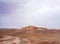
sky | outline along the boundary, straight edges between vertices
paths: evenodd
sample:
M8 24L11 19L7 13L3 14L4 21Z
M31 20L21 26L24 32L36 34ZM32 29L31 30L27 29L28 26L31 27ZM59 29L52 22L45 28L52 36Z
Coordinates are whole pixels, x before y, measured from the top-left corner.
M25 26L32 25L41 27L54 28L58 28L59 30L60 26L60 0L1 0L0 3L0 28L19 28Z

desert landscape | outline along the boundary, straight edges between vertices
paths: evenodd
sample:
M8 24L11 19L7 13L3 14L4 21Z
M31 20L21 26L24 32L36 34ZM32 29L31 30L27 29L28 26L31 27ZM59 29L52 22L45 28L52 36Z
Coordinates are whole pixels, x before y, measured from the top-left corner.
M24 27L16 29L4 28L0 28L0 44L60 44L60 30L58 29L50 29L41 27L31 26L28 26Z

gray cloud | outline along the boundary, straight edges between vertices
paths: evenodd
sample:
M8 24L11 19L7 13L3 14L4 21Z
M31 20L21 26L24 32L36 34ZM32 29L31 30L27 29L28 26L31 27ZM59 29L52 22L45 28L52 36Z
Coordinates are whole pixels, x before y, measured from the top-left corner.
M59 22L60 16L60 0L19 0L16 2L20 2L17 4L19 5L15 11L10 14L9 14L5 16L5 15L1 17L0 18L1 22L0 25L1 23L0 27L18 27L16 28L21 27L27 25L35 25L43 27L54 28L60 28L60 23L59 25L60 20ZM14 2L14 1L13 0L13 2Z

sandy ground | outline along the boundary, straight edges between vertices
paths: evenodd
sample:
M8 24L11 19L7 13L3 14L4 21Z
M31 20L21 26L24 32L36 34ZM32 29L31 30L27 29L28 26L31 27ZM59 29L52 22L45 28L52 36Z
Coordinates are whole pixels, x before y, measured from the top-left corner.
M0 44L60 44L60 30L52 29L50 30L46 28L39 27L31 26L26 26L28 27L24 27L19 29L0 29Z

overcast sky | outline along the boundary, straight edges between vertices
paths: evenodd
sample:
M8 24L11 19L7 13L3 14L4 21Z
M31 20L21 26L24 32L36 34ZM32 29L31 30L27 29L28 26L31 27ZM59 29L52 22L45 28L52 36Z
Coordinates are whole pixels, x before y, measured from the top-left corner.
M60 28L60 0L4 0L0 1L0 28L17 28L29 25L33 25L42 27L53 28ZM9 9L6 9L7 8Z

